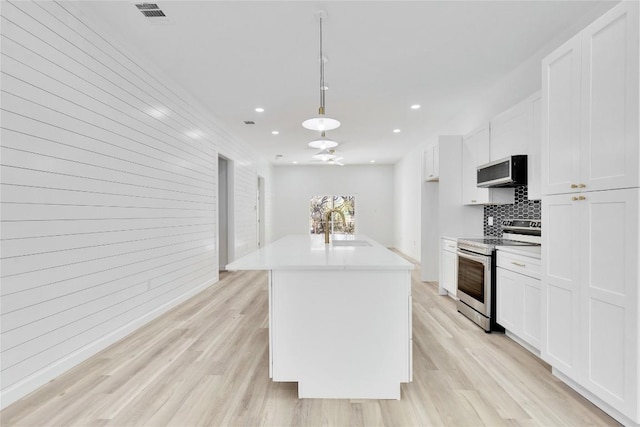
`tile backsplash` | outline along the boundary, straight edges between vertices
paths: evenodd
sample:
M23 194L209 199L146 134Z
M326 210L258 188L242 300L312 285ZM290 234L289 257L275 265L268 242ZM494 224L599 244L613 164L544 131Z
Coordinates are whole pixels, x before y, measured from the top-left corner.
M514 204L502 205L488 205L484 207L484 235L501 237L502 233L501 224L503 219L541 219L541 202L538 200L528 200L527 191L527 186L515 187ZM488 222L488 217L493 217L493 225L489 227Z

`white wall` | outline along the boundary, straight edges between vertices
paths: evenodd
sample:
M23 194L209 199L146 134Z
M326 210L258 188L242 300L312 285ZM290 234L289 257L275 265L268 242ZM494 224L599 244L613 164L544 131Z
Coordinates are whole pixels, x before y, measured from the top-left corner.
M397 209L393 204L393 165L350 166L321 165L317 166L276 166L273 173L275 190L273 215L275 228L274 240L290 234L309 234L309 218L310 198L315 195L356 195L356 232L368 236L382 244L389 246L393 244L393 233L394 213Z
M258 172L267 179L267 197L271 196L271 166L212 122L208 112L137 54L128 50L113 36L86 21L81 22L66 2L2 2L2 176L1 271L2 281L1 402L4 407L219 279L216 238L217 153L234 161L234 255L241 256L256 248L255 204ZM273 204L267 199L267 216ZM194 130L200 133L197 137L187 135Z

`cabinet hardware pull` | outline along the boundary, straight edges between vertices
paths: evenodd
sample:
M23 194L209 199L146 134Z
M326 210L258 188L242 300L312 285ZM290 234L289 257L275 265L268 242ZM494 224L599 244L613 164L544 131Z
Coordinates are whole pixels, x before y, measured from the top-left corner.
M582 196L580 196L579 195L578 200L582 200L580 201L585 200L586 200L586 197Z
M526 267L526 264L520 263L514 261L510 262L514 265L521 267Z
M573 196L571 199L573 201L578 201L579 200L578 197Z
M471 202L474 203L477 201L473 199L472 198Z
M586 185L581 183L581 184L578 185L578 188L585 188L586 186Z
M573 189L578 188L578 185L574 184L571 184L570 188L571 187Z

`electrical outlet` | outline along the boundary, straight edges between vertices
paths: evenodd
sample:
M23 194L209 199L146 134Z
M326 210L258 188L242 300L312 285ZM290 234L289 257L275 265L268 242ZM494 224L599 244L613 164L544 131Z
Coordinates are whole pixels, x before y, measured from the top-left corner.
M495 223L494 222L493 217L489 216L488 219L488 225L491 226Z

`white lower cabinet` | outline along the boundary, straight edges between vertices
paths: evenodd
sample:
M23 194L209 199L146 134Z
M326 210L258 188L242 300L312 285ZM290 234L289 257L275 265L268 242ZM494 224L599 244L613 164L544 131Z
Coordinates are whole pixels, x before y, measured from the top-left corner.
M498 250L497 255L496 284L496 310L497 322L505 328L510 336L518 341L534 353L538 353L540 345L541 309L540 305L541 285L539 276L540 272L540 259Z
M458 261L457 250L457 241L452 239L442 238L441 241L441 258L439 290L441 295L445 295L447 294L453 297L456 297L457 289L457 265Z
M638 261L639 224L638 206L640 188L556 195L543 197L542 210L544 225L542 252L542 309L541 356L559 373L609 406L605 410L625 424L630 420L637 424L640 420L638 401L640 384L639 380Z

